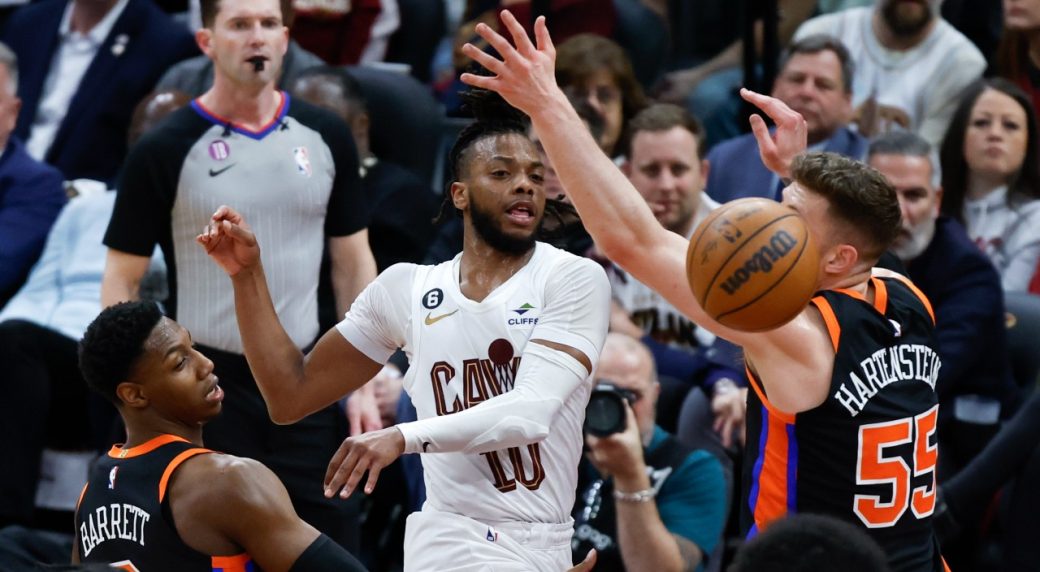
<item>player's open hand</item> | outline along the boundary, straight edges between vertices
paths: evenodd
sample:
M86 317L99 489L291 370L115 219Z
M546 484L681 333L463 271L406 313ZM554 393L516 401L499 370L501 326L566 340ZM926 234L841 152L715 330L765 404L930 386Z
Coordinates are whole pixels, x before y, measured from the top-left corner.
M244 268L256 267L260 260L260 251L256 238L242 216L228 206L220 206L202 232L195 239L217 263L231 276L235 276Z
M714 416L713 428L719 435L724 448L729 448L733 443L733 436L735 432L741 445L745 442L746 426L745 428L747 388L733 388L731 391L718 392L712 397L711 405Z
M405 451L405 443L403 435L395 426L385 429L347 438L341 445L329 463L324 482L326 498L330 498L338 492L341 498L348 498L356 488L367 470L368 475L365 487L365 494L371 494L376 484L380 471L399 457Z
M513 44L486 24L480 22L474 30L498 52L501 60L468 43L463 46L463 53L495 75L489 77L464 72L460 77L461 81L472 86L497 92L511 105L530 115L542 107L549 98L566 98L557 85L555 75L555 50L543 17L537 18L534 28L536 44L532 43L522 26L509 10L501 11L501 19L513 40Z
M758 144L761 157L764 165L782 178L790 178L790 165L794 158L807 149L807 124L803 117L780 100L742 88L739 93L747 101L760 109L776 123L776 131L771 134L761 116L755 114L750 117L751 127Z

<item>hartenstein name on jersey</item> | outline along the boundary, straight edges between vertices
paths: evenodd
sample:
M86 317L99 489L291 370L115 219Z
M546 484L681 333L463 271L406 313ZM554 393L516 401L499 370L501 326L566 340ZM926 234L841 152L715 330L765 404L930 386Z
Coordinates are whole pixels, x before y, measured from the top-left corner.
M940 357L930 347L920 344L902 344L892 347L879 349L859 364L859 376L855 370L850 373L848 379L833 396L855 417L865 407L870 399L885 387L898 381L920 381L928 384L934 390L941 365Z
M145 547L144 529L150 518L150 514L141 508L134 505L123 503L114 503L99 507L87 516L87 518L80 526L79 534L81 543L81 556L88 556L92 550L105 541L118 539L136 542Z

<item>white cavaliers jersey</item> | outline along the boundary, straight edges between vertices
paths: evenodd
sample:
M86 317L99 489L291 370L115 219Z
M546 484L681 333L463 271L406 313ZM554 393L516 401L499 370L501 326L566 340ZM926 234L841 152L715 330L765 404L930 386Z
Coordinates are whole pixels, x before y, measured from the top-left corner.
M468 299L459 291L459 257L433 267L399 263L386 270L359 296L338 328L347 340L373 360L382 363L399 347L408 355L410 366L403 383L417 410L419 420L458 413L513 389L528 339L545 340L573 347L596 363L606 335L609 316L609 283L598 264L540 242L525 266L480 302ZM432 452L422 455L428 509L460 514L485 522L517 521L547 523L569 523L583 441L582 423L593 380L591 375L566 399L550 425L549 435L541 442L484 453Z

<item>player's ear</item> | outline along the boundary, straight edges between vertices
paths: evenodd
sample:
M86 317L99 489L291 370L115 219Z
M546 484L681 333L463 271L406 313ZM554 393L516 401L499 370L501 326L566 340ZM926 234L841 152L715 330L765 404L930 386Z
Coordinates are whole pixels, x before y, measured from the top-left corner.
M468 193L468 188L464 183L456 181L452 183L449 189L454 207L459 210L465 210L468 205L469 200Z
M826 256L823 269L826 274L844 274L853 268L859 260L859 254L857 248L852 245L846 243L842 243L835 246Z
M200 50L207 56L211 56L212 31L204 27L195 32L195 40Z
M139 409L149 406L149 401L143 390L143 386L137 383L127 381L119 384L116 389L116 396L125 406Z

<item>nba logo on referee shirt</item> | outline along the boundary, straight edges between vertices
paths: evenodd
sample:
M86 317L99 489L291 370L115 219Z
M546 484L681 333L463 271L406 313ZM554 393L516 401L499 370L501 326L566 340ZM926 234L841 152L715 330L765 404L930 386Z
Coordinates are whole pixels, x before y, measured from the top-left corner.
M228 158L230 154L230 149L226 142L222 140L218 140L211 143L209 147L209 153L212 159L218 161L222 161Z
M311 178L312 168L309 159L308 152L306 147L297 147L293 149L294 159L299 173Z

